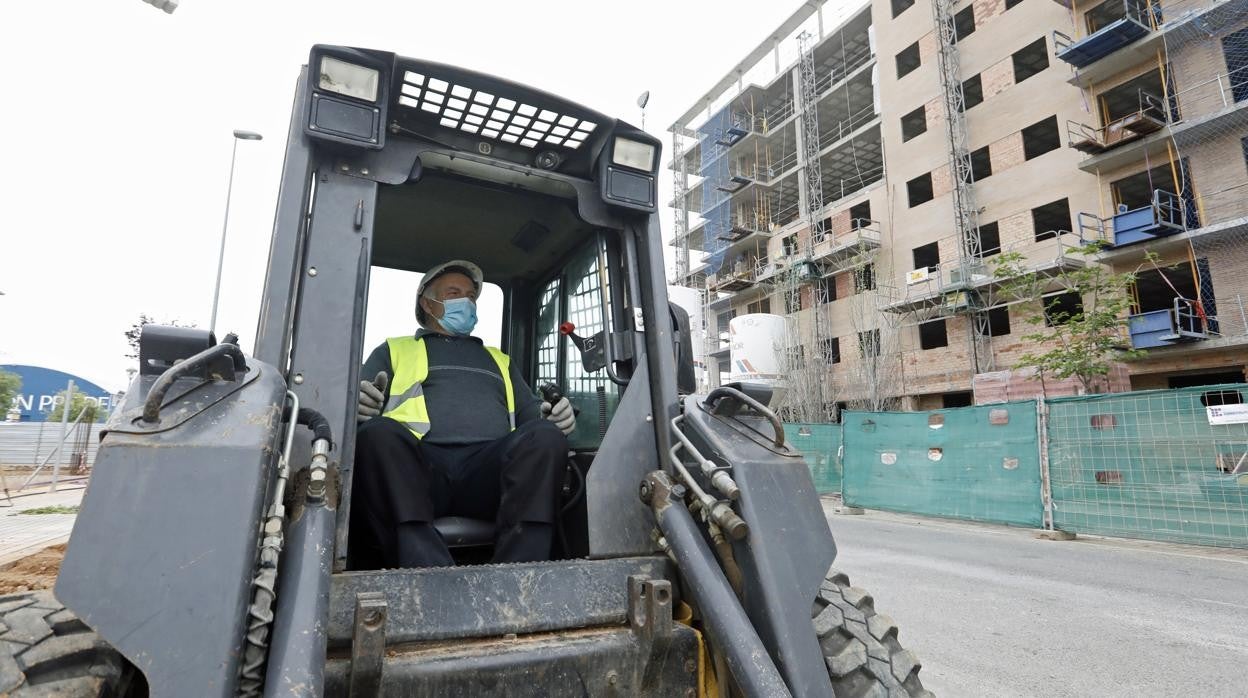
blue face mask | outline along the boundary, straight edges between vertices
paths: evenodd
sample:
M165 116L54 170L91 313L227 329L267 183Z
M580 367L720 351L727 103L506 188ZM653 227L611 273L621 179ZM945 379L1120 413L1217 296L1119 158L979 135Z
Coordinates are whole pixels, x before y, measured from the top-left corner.
M455 335L469 335L475 327L477 320L477 316L475 303L470 298L462 297L448 300L444 302L431 299L444 305L444 315L438 320L443 329Z

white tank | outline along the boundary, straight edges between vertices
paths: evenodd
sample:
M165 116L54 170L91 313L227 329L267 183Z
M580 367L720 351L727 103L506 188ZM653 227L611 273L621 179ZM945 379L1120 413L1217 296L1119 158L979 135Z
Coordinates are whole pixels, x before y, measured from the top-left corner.
M782 316L771 314L747 314L733 318L729 323L730 345L730 381L744 381L766 384L779 394L785 383L781 360L787 323Z

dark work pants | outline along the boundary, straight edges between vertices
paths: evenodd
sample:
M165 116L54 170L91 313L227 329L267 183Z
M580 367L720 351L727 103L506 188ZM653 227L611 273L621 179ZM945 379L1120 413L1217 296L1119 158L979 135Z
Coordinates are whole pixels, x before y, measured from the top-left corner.
M543 419L529 421L507 435L490 442L460 446L440 446L420 440L397 421L378 416L361 425L357 435L352 491L349 551L351 569L372 569L453 565L448 548L430 522L448 515L495 521L495 562L519 562L549 559L552 547L558 494L567 457L567 439L553 423Z

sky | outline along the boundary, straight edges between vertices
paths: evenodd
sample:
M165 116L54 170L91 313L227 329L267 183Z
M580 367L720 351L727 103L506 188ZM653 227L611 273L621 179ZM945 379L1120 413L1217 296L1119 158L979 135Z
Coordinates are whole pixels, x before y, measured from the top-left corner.
M0 127L5 135L5 165L0 174L0 364L34 364L74 373L113 391L124 389L129 361L123 333L141 314L208 327L229 175L233 128L260 132L263 141L239 141L216 334L236 331L245 350L252 348L295 81L313 43L374 48L461 66L538 87L638 125L637 96L650 90L645 129L670 144L666 128L801 3L713 0L607 2L529 0L437 3L390 0L184 0L171 16L139 0L66 0L6 4L0 24L0 56L11 71ZM374 276L366 345L412 330L416 275L397 273ZM498 315L485 295L480 334L488 341L497 336ZM670 178L660 185L661 201L671 198ZM670 211L663 212L665 233L670 235Z

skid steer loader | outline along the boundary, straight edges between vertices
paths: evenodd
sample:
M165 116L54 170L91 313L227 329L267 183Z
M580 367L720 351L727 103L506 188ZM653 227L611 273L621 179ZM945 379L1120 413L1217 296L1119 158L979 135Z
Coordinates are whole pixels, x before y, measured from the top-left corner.
M766 389L739 383L696 395L688 316L667 300L657 197L661 143L635 127L551 94L476 72L374 50L316 45L297 83L254 350L244 354L236 336L150 325L142 332L139 371L108 423L54 592L0 598L0 693L18 696L339 696L923 696L916 657L898 644L896 626L832 566L836 547L805 461L788 445ZM370 277L378 269L418 272L457 257L476 261L502 296L502 346L532 385L561 388L579 410L568 454L555 558L545 562L419 569L347 569L356 409ZM442 519L433 523L464 562L492 541L490 522Z

